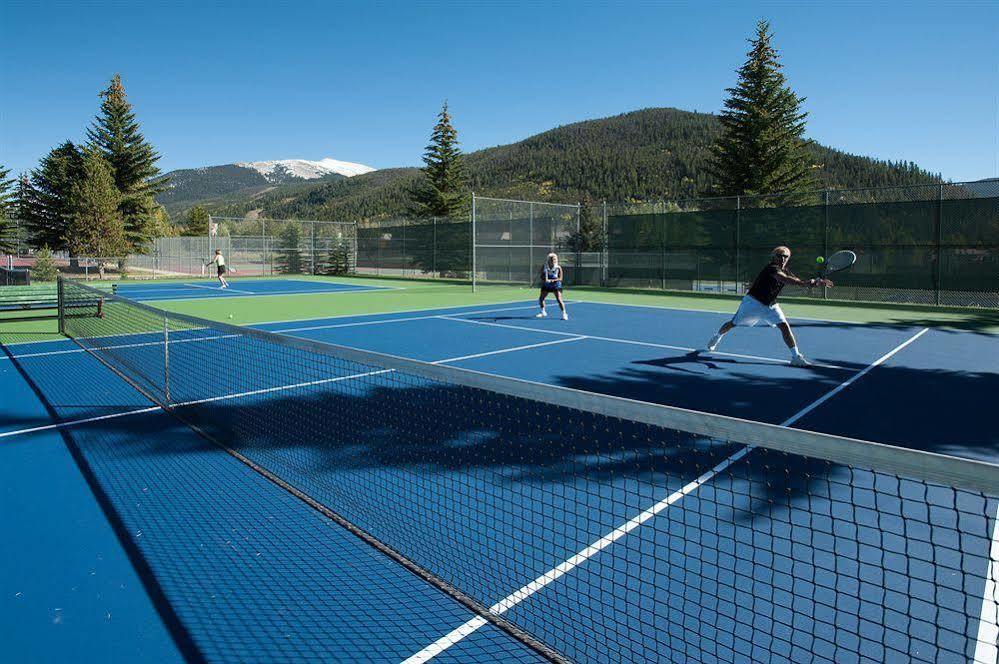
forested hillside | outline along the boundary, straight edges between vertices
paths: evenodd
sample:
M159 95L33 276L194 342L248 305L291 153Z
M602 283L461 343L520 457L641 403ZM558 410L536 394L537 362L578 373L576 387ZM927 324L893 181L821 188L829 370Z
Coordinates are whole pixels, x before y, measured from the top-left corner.
M665 108L641 110L609 118L580 122L554 129L513 144L468 153L466 162L474 191L483 195L576 203L587 195L591 200L630 201L693 198L711 189L705 166L708 153L721 128L715 115ZM274 218L291 217L339 220L360 220L404 214L408 201L407 192L420 173L415 167L382 170L344 180L296 186L294 191L282 187L214 210L218 214L238 215L257 209ZM939 178L911 163L878 161L815 144L809 146L814 168L823 187L834 188L878 187L939 182Z

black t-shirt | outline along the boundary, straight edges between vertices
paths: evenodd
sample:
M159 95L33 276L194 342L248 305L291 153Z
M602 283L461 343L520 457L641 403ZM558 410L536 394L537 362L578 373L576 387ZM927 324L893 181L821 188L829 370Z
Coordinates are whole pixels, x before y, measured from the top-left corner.
M776 264L768 264L758 275L748 291L750 295L765 305L770 306L775 303L783 288L784 284L777 276L780 271Z

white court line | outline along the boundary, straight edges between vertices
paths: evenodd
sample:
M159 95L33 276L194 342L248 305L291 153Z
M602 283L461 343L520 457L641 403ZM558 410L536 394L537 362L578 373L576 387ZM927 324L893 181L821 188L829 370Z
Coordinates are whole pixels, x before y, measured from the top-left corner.
M564 562L541 575L515 592L489 607L490 613L500 615L582 564L690 493L719 474L753 450L755 446L746 446L725 459L706 472L586 547ZM477 616L406 659L402 664L415 664L428 661L474 632L488 622L483 616ZM886 361L926 332L926 328L882 356L862 371L788 418L782 422L780 426L789 426L863 375Z
M583 335L590 339L601 341L616 343L651 347L688 352L701 352L706 355L715 355L756 360L785 365L789 365L790 361L770 357L715 351L707 352L702 349L616 338L593 335ZM570 335L577 336L572 333L499 323L466 319L459 317L464 314L440 315L439 318L481 325L500 327L558 335ZM811 367L832 369L846 371L853 371L849 368L836 365L812 362Z
M105 415L63 422L61 422L35 427L5 432L0 432L0 438L10 437L20 435L24 435L37 432L64 428L84 424L130 416L143 413L147 413L160 410L160 406L154 406Z
M994 528L989 558L990 563L986 572L986 578L974 660L974 664L995 664L999 659L999 506L994 521Z
M403 287L359 287L339 289L317 290L296 290L274 291L244 291L231 288L227 289L220 289L210 286L195 286L211 290L230 291L244 293L248 295L235 295L226 299L241 299L248 296L261 297L292 295L312 295L335 294L339 295L371 293L381 291L409 290ZM162 297L146 296L133 297L141 302L156 301L196 301L208 299L204 297L192 297L163 295ZM126 292L121 295L126 298L130 297Z
M199 284L185 283L184 287L204 289L223 292L228 291L253 295L259 294L257 292L232 288L232 287L223 288L215 286L211 286Z
M172 408L182 407L283 391L331 383L368 376L394 372L394 369L383 369L349 375L260 389L171 404ZM161 410L160 406L155 406L105 415L44 425L37 427L5 432L0 432L0 438L10 437L48 430L65 428L88 423L112 419ZM469 355L452 357L434 361L429 364L443 364L492 355L507 353L578 340L569 338L553 341L506 348Z
M432 314L428 315L402 318L395 318L372 321L360 321L345 323L286 328L282 329L276 328L268 331L279 333L297 332L359 326L386 324L442 318L441 314ZM465 312L468 314L481 314L510 311L531 308L535 305L522 305L520 306Z

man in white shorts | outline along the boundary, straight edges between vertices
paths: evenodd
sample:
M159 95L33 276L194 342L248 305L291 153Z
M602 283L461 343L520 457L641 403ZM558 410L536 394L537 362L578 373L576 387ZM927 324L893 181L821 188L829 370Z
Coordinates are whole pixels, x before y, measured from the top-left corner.
M817 285L834 286L828 279L818 279L802 280L788 270L787 266L791 253L787 246L778 246L773 250L770 261L759 274L744 297L734 317L723 325L707 344L706 352L714 351L724 336L736 326L754 326L760 323L764 323L779 329L787 346L791 352L791 366L808 366L809 362L804 357L799 350L793 333L777 301L778 296L785 285L790 284L809 287Z

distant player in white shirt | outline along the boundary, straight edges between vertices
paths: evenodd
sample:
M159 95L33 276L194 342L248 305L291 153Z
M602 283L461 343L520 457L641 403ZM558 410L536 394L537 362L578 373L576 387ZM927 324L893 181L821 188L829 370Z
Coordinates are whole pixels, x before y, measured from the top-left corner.
M221 249L216 249L213 258L206 264L206 268L212 265L216 265L217 277L220 283L220 289L228 288L228 284L225 278L225 275L227 271L224 257L222 254Z
M569 319L568 317L562 294L563 286L563 273L562 268L559 264L557 254L551 252L540 272L541 282L540 295L539 299L540 311L535 317L540 318L547 317L546 306L546 299L549 293L554 293L564 321Z
M810 364L799 351L795 337L777 300L782 289L787 284L811 287L817 285L833 286L832 282L827 279L817 279L802 280L786 268L791 255L790 249L785 246L778 246L773 250L770 261L759 274L744 297L734 317L723 325L708 343L705 350L709 352L714 351L724 336L736 326L754 326L759 323L765 323L779 329L785 342L791 353L791 365L796 366L806 366Z

